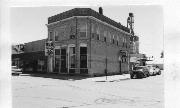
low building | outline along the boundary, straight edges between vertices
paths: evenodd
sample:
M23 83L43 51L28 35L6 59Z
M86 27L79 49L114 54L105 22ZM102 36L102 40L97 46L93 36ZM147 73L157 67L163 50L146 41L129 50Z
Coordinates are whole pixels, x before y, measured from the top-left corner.
M26 43L22 46L24 46L23 51L20 52L22 53L16 53L12 54L12 62L18 59L18 60L21 64L21 67L19 68L23 68L23 71L26 72L47 72L47 57L45 55L45 47L46 39L42 39L44 40L39 40L31 42Z

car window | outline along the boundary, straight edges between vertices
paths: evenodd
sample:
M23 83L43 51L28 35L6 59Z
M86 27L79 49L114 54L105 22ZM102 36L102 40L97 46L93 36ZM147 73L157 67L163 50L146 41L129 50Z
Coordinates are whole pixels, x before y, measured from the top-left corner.
M143 69L143 67L135 67L134 69L136 70L141 69Z

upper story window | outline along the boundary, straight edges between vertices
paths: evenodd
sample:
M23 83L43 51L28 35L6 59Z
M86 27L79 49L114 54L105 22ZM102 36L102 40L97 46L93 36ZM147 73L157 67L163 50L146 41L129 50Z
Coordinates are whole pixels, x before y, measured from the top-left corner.
M123 41L123 48L125 45L125 39L126 38L122 37Z
M95 38L96 36L95 25L93 23L91 26L91 30L92 38Z
M54 33L55 37L55 41L58 41L59 39L58 31L55 31Z
M106 43L107 39L107 31L104 31L104 40Z
M119 36L117 36L117 45L119 45Z
M109 40L111 44L111 34L112 33L108 32Z
M113 34L112 41L113 45L115 42L115 36Z
M53 32L49 32L49 41L53 41Z
M100 40L100 30L98 26L96 30L97 36L97 40Z
M87 23L83 22L85 23L80 23L79 27L80 26L79 28L80 36L81 37L86 37L87 33Z
M72 25L70 27L70 39L74 39L75 37L76 31L76 27Z

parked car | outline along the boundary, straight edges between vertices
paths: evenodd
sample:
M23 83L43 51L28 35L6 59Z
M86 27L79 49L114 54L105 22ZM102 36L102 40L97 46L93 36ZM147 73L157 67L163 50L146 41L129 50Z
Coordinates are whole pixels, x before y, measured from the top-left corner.
M160 71L159 67L155 66L157 67L155 67L156 75L160 75L161 73L161 69Z
M21 69L16 66L12 66L12 75L18 75L22 74L22 69Z
M138 66L136 67L132 70L130 74L131 78L131 79L136 78L144 78L149 77L150 74L149 73L148 67L144 66Z
M156 75L156 68L152 65L147 65L149 72L150 76L155 75Z

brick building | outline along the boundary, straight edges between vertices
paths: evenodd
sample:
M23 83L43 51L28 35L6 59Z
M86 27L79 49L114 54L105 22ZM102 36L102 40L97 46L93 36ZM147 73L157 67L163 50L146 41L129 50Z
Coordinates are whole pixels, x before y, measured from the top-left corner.
M48 25L47 23L48 31L48 40L53 42L55 47L54 52L54 56L48 56L48 72L66 73L71 74L80 74L97 75L104 74L106 70L108 74L117 74L128 73L129 69L129 58L130 42L130 38L131 34L129 33L129 29L118 23L103 15L102 9L99 10L99 13L89 8L77 8L70 10L54 16L48 18Z
M131 34L129 28L122 25L103 15L103 11L102 8L99 8L99 13L89 8L74 8L74 9L52 16L48 18L48 24L46 24L48 31L48 38L44 40L40 40L43 42L31 42L25 44L25 50L21 57L25 64L34 64L32 69L37 71L39 67L38 64L43 64L42 68L43 67L48 67L41 69L50 73L71 74L80 74L93 76L98 75L104 75L106 71L109 74L120 74L129 73L130 44L130 40ZM47 42L52 42L54 47L53 54L45 56L45 46L42 46ZM29 65L25 65L26 71L28 66ZM33 48L38 50L34 51L33 52Z
M46 72L47 68L46 69L47 65L47 57L45 55L45 47L46 39L42 39L44 40L39 40L31 42L25 43L26 44L21 44L22 47L23 45L23 49L20 49L18 46L20 45L13 46L12 51L12 65L15 65L20 68L23 68L23 71L26 72Z

